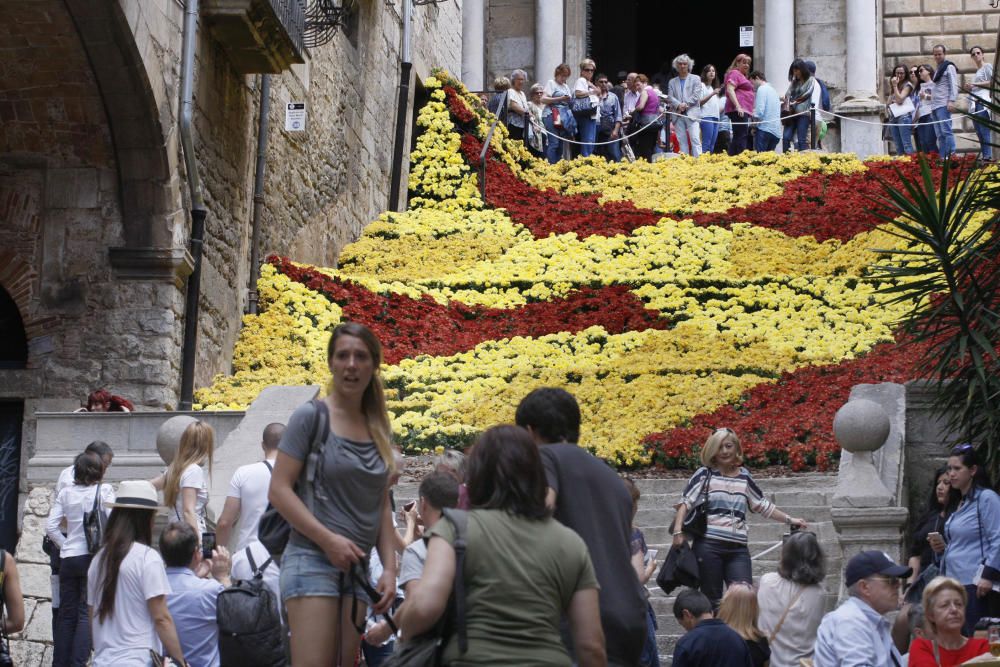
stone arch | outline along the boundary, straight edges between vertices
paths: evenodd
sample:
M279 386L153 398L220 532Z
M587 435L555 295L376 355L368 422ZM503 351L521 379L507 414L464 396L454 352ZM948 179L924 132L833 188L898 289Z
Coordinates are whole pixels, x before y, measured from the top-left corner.
M170 227L172 214L179 208L169 184L172 178L166 142L157 104L136 38L124 15L121 3L115 0L64 0L88 58L100 93L111 132L117 170L125 245L130 249L168 247L172 245L173 231ZM148 46L149 34L147 30L144 35Z
M31 265L17 254L8 250L0 252L0 290L4 291L19 313L19 318L27 344L55 323L56 317L33 317L31 304L35 301L38 275ZM29 347L25 367L32 369L33 365ZM0 358L0 368L4 360Z
M21 369L26 367L28 355L27 338L19 306L6 289L0 286L0 369Z

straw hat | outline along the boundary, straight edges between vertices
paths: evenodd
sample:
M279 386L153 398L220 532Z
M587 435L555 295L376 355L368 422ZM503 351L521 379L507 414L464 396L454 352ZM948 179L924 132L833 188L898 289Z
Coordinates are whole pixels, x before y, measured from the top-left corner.
M151 482L144 480L137 480L133 481L124 481L120 483L116 497L116 502L105 505L111 508L152 510L165 513L169 509L160 505L157 492Z

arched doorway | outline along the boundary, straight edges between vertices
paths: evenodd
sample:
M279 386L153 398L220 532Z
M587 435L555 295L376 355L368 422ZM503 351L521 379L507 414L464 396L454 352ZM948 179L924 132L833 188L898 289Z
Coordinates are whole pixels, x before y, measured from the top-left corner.
M686 53L695 60L695 69L699 74L704 64L714 64L721 75L738 52L753 54L753 47L739 47L740 26L754 26L754 2L750 0L719 5L714 3L677 3L658 0L590 0L588 51L597 63L599 69L612 78L620 71L642 72L651 78L677 55Z
M1 400L0 405L0 547L13 553L17 540L17 509L21 456L21 427L23 419L23 401ZM26 368L28 356L27 338L22 318L17 305L5 289L0 286L0 369L13 370Z

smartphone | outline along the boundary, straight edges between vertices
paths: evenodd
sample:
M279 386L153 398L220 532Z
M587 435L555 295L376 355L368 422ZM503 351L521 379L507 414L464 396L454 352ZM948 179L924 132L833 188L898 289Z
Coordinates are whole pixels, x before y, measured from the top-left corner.
M415 504L415 501L411 501L407 503L402 508L404 512L408 512L412 510Z
M204 559L209 559L212 557L212 553L216 547L216 532L202 532L202 555Z
M790 525L789 526L789 530L790 534L793 534L797 532L802 528L799 524L792 524Z
M943 541L943 539L940 533L938 532L929 532L927 535L928 540L934 539Z
M658 553L658 549L648 549L645 555L643 561L645 565L653 561L656 557Z

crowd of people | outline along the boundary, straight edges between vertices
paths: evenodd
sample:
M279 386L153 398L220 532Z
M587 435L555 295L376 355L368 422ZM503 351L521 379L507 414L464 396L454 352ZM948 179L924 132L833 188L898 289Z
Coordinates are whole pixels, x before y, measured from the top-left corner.
M910 67L903 63L897 64L893 69L886 96L888 130L897 155L908 155L918 152L936 152L943 156L953 156L957 150L950 114L958 110L959 91L967 92L967 108L972 120L980 147L980 159L985 162L993 162L990 131L986 122L991 117L986 103L990 101L993 78L993 65L985 61L984 50L978 46L972 47L969 52L977 69L970 82L960 86L958 72L954 63L947 59L947 48L940 43L932 48L933 65L926 63Z
M420 481L417 501L397 509L392 491L402 472L403 456L393 445L380 374L382 346L366 326L350 323L337 326L327 348L332 380L327 396L297 408L286 424L269 424L262 433L262 459L238 468L215 530L206 511L214 438L211 427L198 420L187 426L166 472L152 480L124 481L115 490L103 481L114 454L104 442L92 442L59 477L46 530L53 555L54 665L146 665L163 655L182 665L390 665L430 636L445 665L659 665L656 619L647 588L660 563L634 524L641 491L579 444L581 415L577 400L563 389L537 388L522 399L511 421L485 430L467 453L445 450ZM948 667L988 651L991 643L976 630L999 612L994 582L1000 583L1000 501L970 445L958 445L936 477L927 511L913 526L909 562L902 566L880 551L862 551L848 560L843 575L848 597L827 614L826 557L808 522L776 507L744 466L739 435L722 427L709 436L700 453L702 463L677 500L670 551L657 581L669 593L681 581L672 612L685 631L671 656L674 666L910 665ZM787 525L777 568L755 582L748 545L750 512ZM5 632L20 631L25 619L16 565L10 554L0 554ZM268 516L283 518L288 532L276 547ZM153 542L157 514L166 514L167 523Z
M697 157L703 153L774 152L780 144L784 152L820 147L832 117L830 94L825 82L817 78L815 62L798 58L791 63L781 96L760 70L752 70L752 57L740 52L721 75L713 64L705 65L697 76L693 59L685 53L676 57L651 79L642 73L619 72L614 82L598 70L593 59L580 61L578 78L571 83L572 69L565 63L558 65L550 81L528 85L527 72L519 69L496 80L487 107L504 120L512 139L523 140L531 153L550 162L597 154L617 163L624 156L652 160L657 153L681 153ZM911 154L918 151L950 156L957 150L950 115L957 110L959 89L966 91L983 161L992 161L987 108L994 71L978 45L969 51L978 69L970 82L961 86L955 64L946 59L946 46L938 44L931 50L935 64L909 68L902 63L894 68L886 98L886 139L891 139L897 154Z

